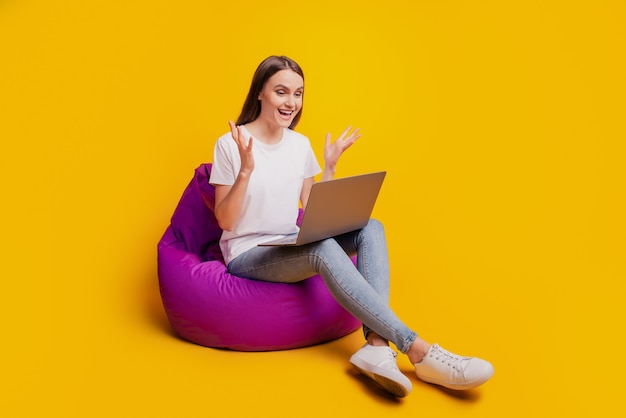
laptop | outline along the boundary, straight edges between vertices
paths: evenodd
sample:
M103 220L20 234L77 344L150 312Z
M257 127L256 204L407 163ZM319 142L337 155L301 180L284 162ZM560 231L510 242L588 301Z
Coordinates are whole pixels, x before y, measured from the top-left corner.
M261 246L299 246L363 228L368 223L385 176L386 171L371 173L334 179L329 181L317 182L313 184L302 220L299 232L257 245Z

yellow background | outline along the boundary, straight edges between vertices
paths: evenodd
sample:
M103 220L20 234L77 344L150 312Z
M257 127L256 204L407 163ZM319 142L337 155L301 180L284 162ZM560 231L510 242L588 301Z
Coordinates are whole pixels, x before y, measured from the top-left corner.
M364 416L623 416L624 345L622 341L626 269L626 123L626 3L617 0L559 1L336 1L274 2L252 1L65 1L0 1L0 180L2 189L0 409L1 416L246 416L267 417ZM375 214L387 226L393 277L392 306L425 338L458 352L491 359L497 371L492 380L477 390L455 395L417 381L404 357L399 362L415 384L413 394L400 401L388 397L353 372L346 360L361 344L360 333L321 346L274 353L237 353L196 346L174 338L161 307L156 276L156 245L196 165L211 161L214 141L238 114L256 65L269 54L288 54L304 67L307 87L303 118L298 130L310 137L319 156L327 130L337 134L348 124L361 127L364 136L343 158L338 176L382 169L389 171Z

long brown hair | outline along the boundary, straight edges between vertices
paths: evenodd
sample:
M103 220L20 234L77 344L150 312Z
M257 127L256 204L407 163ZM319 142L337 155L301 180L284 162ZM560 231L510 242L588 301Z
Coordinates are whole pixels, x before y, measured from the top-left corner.
M291 59L285 56L270 56L260 63L255 72L252 81L249 91L236 124L241 125L254 121L259 115L261 111L261 104L258 97L268 79L272 77L277 72L285 69L289 69L300 75L304 79L303 71L297 63ZM294 118L289 128L293 130L301 118L302 112L302 107Z

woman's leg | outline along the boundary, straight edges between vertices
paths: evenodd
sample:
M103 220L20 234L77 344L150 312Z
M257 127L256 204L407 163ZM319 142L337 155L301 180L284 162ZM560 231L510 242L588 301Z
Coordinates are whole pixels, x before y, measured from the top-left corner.
M389 307L389 269L384 231L380 222L372 220L364 229L348 234L299 247L256 247L239 256L228 265L229 271L238 276L258 280L278 282L296 282L319 273L324 279L327 286L338 302L364 324L366 332L370 330L385 339L393 342L401 352L406 353L410 348L417 335L402 322ZM349 255L357 253L357 268L352 262Z
M390 273L386 238L383 225L379 221L372 219L364 229L336 237L337 241L348 254L357 254L357 269L383 300L389 305L390 287ZM430 347L429 343L417 336L406 353L411 361L415 363L421 360ZM388 340L369 329L367 325L363 325L364 335L371 345L388 345Z
M390 274L387 245L383 226L379 221L372 219L365 228L360 230L338 236L336 240L347 254L352 255L357 254L357 262L356 267L359 272L376 292L381 299L388 305L390 296ZM386 345L388 341L374 332L370 333L369 327L364 324L363 329L364 336L371 343L377 345Z
M389 270L384 232L380 223L372 220L363 230L300 247L256 247L241 255L231 262L228 267L231 274L252 279L277 282L297 282L319 273L337 301L364 324L364 330L385 340L390 341L414 363L417 375L422 380L454 389L467 389L478 386L488 380L494 372L491 364L478 358L458 356L443 349L436 344L431 346L400 321L388 305L389 295ZM411 383L398 369L395 359L396 354L388 347L375 347L367 343L350 360L352 364L396 396L406 396L411 390ZM356 252L357 256L357 269L349 257Z

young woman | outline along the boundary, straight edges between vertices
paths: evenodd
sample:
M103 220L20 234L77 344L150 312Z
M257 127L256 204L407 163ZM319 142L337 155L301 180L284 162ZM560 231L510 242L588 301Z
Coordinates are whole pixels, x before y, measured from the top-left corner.
M404 397L412 390L411 381L397 368L396 353L389 345L390 341L414 364L417 377L425 381L460 390L473 388L487 381L493 375L493 367L486 360L455 355L435 344L429 344L403 323L389 307L389 268L386 241L382 224L373 218L363 229L300 247L264 247L257 244L297 232L296 221L300 202L305 209L315 176L322 172L321 181L333 179L340 155L360 137L358 130L347 129L334 141L327 135L324 150L324 171L318 164L308 138L293 131L302 114L304 91L304 75L298 64L285 56L270 56L258 66L240 116L236 123L230 122L230 131L219 138L216 144L210 182L216 187L215 215L223 231L220 246L230 273L248 279L278 282L297 282L316 274L321 275L330 291L340 304L362 322L366 343L351 357L350 362L360 371L397 397ZM357 254L357 266L352 263L350 256Z

